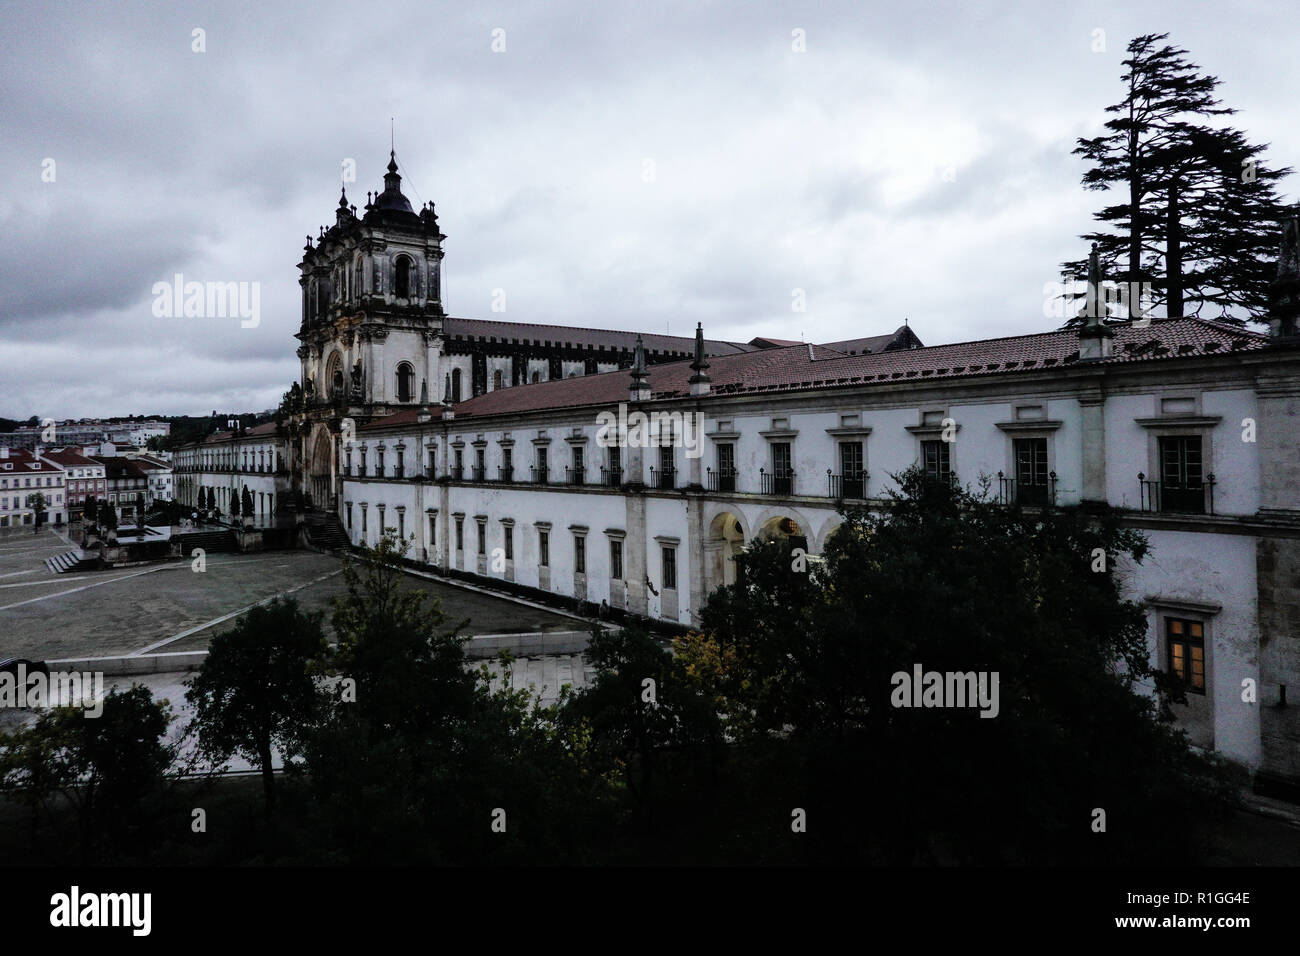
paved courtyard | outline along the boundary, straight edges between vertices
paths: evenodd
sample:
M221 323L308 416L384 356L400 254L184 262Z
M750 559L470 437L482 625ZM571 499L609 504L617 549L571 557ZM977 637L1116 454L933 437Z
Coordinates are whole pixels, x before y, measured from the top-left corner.
M210 554L204 572L195 572L187 560L112 570L56 574L46 570L45 559L69 550L70 545L51 530L0 538L0 657L55 659L202 649L244 609L278 594L292 594L305 609L323 611L328 628L331 598L345 593L341 558L307 551L281 551L247 555ZM468 619L464 633L471 635L582 630L580 621L523 603L419 577L406 576L406 586L438 598L449 624Z

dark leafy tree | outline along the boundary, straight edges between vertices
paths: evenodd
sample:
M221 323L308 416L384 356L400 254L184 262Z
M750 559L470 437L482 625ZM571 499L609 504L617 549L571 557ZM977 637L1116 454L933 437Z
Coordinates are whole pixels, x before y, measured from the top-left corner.
M1210 317L1237 324L1262 318L1267 306L1271 264L1260 251L1276 249L1284 210L1274 185L1292 170L1270 168L1261 157L1267 146L1248 142L1244 133L1213 120L1237 112L1223 105L1214 93L1221 82L1186 59L1186 51L1164 43L1169 34L1147 34L1131 40L1123 67L1124 98L1109 107L1104 135L1080 139L1074 152L1090 163L1082 185L1116 198L1093 215L1105 228L1081 237L1097 246L1105 277L1134 286L1149 282L1152 307L1162 307L1166 316L1200 315L1208 305L1221 313ZM1086 278L1086 258L1062 264L1065 276ZM1129 296L1130 315L1137 314L1138 297Z
M837 861L1127 862L1184 859L1196 852L1192 837L1227 793L1215 760L1196 756L1168 719L1183 692L1150 664L1143 609L1122 597L1120 569L1145 557L1147 542L1112 515L1056 511L1030 515L969 494L914 470L898 476L900 489L881 514L850 510L827 546L825 562L802 573L787 544L757 542L742 559L738 583L714 592L703 612L703 630L680 645L686 665L725 716L732 737L771 760L766 796L771 814L794 798L821 822L805 844L818 859ZM997 675L997 706L900 706L896 695L916 672L986 675L986 692ZM1106 836L1091 830L1098 807L1108 815Z
M602 767L613 769L627 784L634 798L639 828L654 830L656 808L670 793L700 786L721 760L725 749L721 722L712 701L687 676L684 663L673 655L662 641L632 626L618 632L595 628L585 658L597 669L594 682L571 696L561 710L562 720L575 728L582 728L590 739L592 755Z
M253 499L248 486L244 486L241 497L242 501L242 511L245 517L252 518L255 512Z
M346 595L337 600L332 621L339 645L330 670L339 678L328 717L313 729L305 752L313 801L313 827L328 836L332 859L356 862L491 862L582 859L602 847L609 785L602 777L585 771L586 744L580 734L567 733L527 693L501 687L485 666L474 670L465 658L459 627L448 628L438 603L412 587L398 565L404 548L391 533L345 570ZM493 833L491 816L498 809L510 816L505 831Z
M132 845L165 800L169 789L164 776L178 758L180 744L166 742L166 731L173 718L168 701L156 701L149 689L137 685L126 691L111 690L102 701L102 714L89 718L81 707L66 706L48 710L32 725L0 737L0 791L29 806L35 823L58 824L63 806L71 806L76 820L82 862L109 862Z
M299 750L300 732L319 717L323 699L315 675L327 649L319 614L303 612L293 598L278 598L249 610L234 627L214 638L199 673L189 681L188 698L195 708L194 725L201 751L218 764L237 754L257 763L262 773L267 812L272 812L275 805L274 747L287 760Z

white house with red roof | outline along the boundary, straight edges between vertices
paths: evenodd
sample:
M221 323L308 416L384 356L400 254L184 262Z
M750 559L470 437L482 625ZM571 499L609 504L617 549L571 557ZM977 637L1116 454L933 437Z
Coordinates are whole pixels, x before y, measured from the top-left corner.
M62 524L66 522L68 509L65 497L65 474L62 467L39 456L30 450L0 446L0 529L36 524L37 518L37 504L43 499L42 523Z

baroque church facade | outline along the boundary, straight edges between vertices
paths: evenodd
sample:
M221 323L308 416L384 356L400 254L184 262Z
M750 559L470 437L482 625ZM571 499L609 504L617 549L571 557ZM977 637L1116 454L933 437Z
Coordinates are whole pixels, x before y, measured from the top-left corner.
M637 340L643 343L649 364L690 358L695 344L689 337L453 317L443 309L441 271L444 241L432 202L416 211L402 191L396 156L391 152L382 190L371 194L360 212L342 192L331 227L321 226L315 241L309 235L300 264L301 310L298 355L301 365L297 396L300 412L293 424L290 456L296 487L316 508L337 512L343 435L351 428L420 403L451 404L498 389L631 367ZM842 343L855 351L917 347L921 342L906 325L892 333ZM780 347L780 340L757 338L747 343L706 341L709 357Z
M927 347L906 327L879 336L817 345L760 338L744 343L625 333L451 318L444 312L440 274L444 240L431 205L415 212L402 195L395 161L361 216L341 198L334 225L304 250L301 402L284 435L258 437L281 448L280 503L298 492L339 526L349 545L372 545L391 530L429 570L501 582L548 599L611 607L681 627L693 625L710 590L735 579L734 557L754 538L789 537L815 558L839 529L843 503L878 504L893 486L893 476L911 465L975 488L985 479L998 500L1028 508L1109 506L1152 543L1148 561L1121 570L1125 595L1147 608L1151 661L1186 683L1189 702L1178 715L1193 741L1261 774L1300 785L1300 335L1300 227L1287 227L1268 334L1195 318L1088 321L1080 328ZM608 426L638 416L647 424L633 431Z

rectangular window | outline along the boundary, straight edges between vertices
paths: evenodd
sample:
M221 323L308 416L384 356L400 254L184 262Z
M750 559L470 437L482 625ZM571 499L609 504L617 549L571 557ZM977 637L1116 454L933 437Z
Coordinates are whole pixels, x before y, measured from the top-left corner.
M791 446L789 442L772 442L770 447L771 467L771 474L769 478L769 487L763 490L767 493L788 495L792 493L793 487L793 478Z
M384 451L382 450L377 450L376 461L376 477L383 477L385 472L384 459Z
M404 520L404 512L398 512L398 521L399 539L405 541Z
M463 517L456 517L456 548L459 552L464 550Z
M436 549L437 536L436 531L437 517L431 513L428 517L429 525L429 534L430 550Z
M509 526L504 526L504 551L506 560L513 560L513 527Z
M347 525L349 532L353 527L353 505L349 502L347 505Z
M614 539L610 541L610 558L611 578L617 580L623 579L623 541Z
M664 446L659 448L659 468L660 478L659 487L667 489L675 488L675 455L673 446Z
M1203 475L1202 440L1200 436L1167 436L1159 438L1160 476L1161 483L1159 504L1161 510L1186 513L1205 513L1205 499Z
M949 443L941 440L927 440L922 442L922 460L926 476L932 479L946 481L951 479L950 453Z
M1016 497L1019 504L1042 506L1048 504L1049 490L1047 438L1022 438L1014 440L1016 491Z
M859 499L865 497L863 445L860 441L839 442L839 451L841 475L841 484L840 493L842 497Z
M574 541L575 553L575 573L585 574L586 570L585 565L585 537L581 536L575 535Z
M676 551L675 547L665 546L662 549L662 588L667 589L676 589L677 585Z
M549 567L549 532L545 531L539 531L539 567Z
M580 477L585 470L585 448L580 445L575 445L572 450L573 470Z
M486 555L486 522L482 521L477 521L477 553L480 555Z
M1187 692L1205 694L1204 634L1202 621L1170 618L1166 622L1169 672L1183 685Z

